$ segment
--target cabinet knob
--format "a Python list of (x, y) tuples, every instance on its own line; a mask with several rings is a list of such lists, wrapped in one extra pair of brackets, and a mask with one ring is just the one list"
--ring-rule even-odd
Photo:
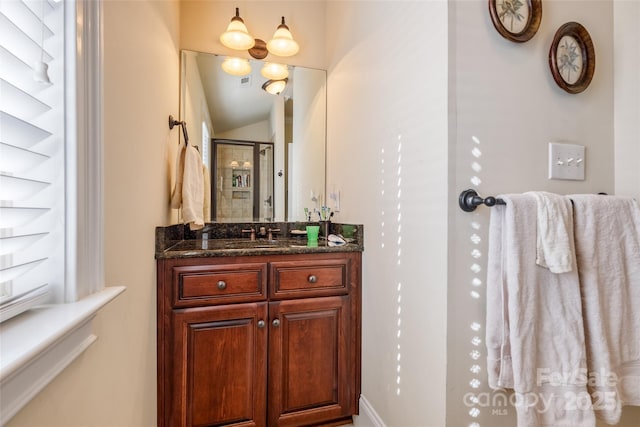
[(272, 321), (272, 325), (275, 327), (279, 327), (280, 325), (280, 321), (279, 319), (275, 319)]
[(317, 276), (313, 275), (310, 275), (308, 278), (308, 282), (311, 283), (316, 283), (317, 281)]
[(221, 280), (219, 282), (218, 280), (217, 286), (219, 290), (223, 290), (226, 289), (227, 285), (225, 281)]
[(257, 323), (258, 328), (264, 328), (265, 326), (265, 321), (263, 320), (259, 320)]

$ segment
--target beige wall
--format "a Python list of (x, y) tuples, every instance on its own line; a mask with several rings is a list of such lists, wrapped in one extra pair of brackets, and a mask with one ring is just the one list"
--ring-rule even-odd
[(173, 1), (121, 1), (109, 0), (104, 2), (104, 119), (105, 141), (104, 149), (105, 179), (105, 272), (107, 285), (126, 285), (128, 290), (100, 312), (95, 322), (98, 339), (84, 354), (67, 368), (10, 422), (8, 426), (41, 427), (132, 427), (153, 426), (156, 422), (156, 353), (154, 227), (171, 223), (168, 210), (170, 179), (177, 149), (177, 130), (169, 131), (167, 123), (168, 114), (178, 115), (179, 50), (178, 45), (178, 3)]
[[(447, 70), (447, 6), (445, 1), (396, 2), (328, 2), (327, 22), (328, 82), (328, 188), (341, 189), (341, 209), (335, 221), (364, 223), (365, 229), (365, 250), (363, 258), (363, 323), (362, 394), (388, 427), (445, 426), (446, 369), (447, 229)], [(355, 425), (367, 425), (363, 416)]]

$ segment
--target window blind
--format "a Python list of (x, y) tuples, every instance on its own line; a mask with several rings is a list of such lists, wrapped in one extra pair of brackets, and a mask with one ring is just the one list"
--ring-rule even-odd
[[(65, 145), (64, 108), (64, 2), (17, 0), (0, 0), (0, 322), (36, 305), (57, 298), (63, 291), (65, 268)], [(41, 61), (48, 64), (50, 83), (37, 82), (33, 71)]]

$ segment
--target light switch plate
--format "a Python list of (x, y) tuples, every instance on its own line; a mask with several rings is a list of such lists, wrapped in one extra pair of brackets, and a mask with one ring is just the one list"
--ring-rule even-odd
[(585, 146), (579, 145), (551, 142), (549, 145), (549, 159), (548, 178), (562, 180), (585, 180)]

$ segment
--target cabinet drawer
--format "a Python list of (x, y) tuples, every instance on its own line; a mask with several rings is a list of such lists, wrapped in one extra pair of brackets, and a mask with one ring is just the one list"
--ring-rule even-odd
[(326, 259), (324, 260), (310, 260), (271, 262), (270, 267), (271, 278), (270, 297), (275, 299), (290, 298), (305, 298), (317, 296), (343, 295), (348, 293), (348, 271), (350, 264), (348, 259)]
[(244, 263), (242, 264), (206, 265), (188, 266), (177, 266), (173, 268), (173, 307), (190, 307), (202, 305), (222, 304), (266, 300), (266, 281), (267, 263)]

